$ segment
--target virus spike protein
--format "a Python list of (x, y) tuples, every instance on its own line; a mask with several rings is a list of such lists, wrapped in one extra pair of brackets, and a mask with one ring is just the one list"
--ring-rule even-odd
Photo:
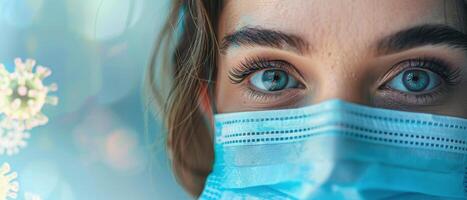
[(19, 184), (16, 180), (17, 176), (17, 172), (11, 172), (10, 165), (7, 163), (3, 163), (1, 167), (0, 168), (0, 200), (16, 199), (17, 197), (17, 193), (19, 190)]
[(26, 139), (30, 138), (30, 134), (27, 132), (11, 130), (0, 129), (0, 156), (5, 154), (9, 156), (19, 153), (20, 149), (25, 148), (27, 145)]
[[(28, 130), (34, 127), (46, 124), (48, 121), (47, 117), (40, 112), (45, 104), (56, 105), (58, 102), (58, 98), (54, 96), (48, 96), (49, 92), (57, 91), (57, 85), (53, 84), (46, 86), (43, 85), (43, 79), (51, 75), (51, 70), (43, 66), (37, 66), (35, 69), (36, 61), (28, 58), (25, 62), (18, 58), (15, 61), (15, 71), (9, 74), (4, 65), (0, 64), (0, 114), (4, 115), (3, 121), (0, 124), (3, 128), (10, 129), (14, 127), (20, 130)], [(11, 124), (17, 124), (14, 126)]]

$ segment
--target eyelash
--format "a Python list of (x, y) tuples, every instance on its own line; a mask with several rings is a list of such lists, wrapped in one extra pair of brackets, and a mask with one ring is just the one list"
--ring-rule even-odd
[[(251, 57), (253, 58), (248, 58), (243, 61), (236, 67), (229, 72), (229, 78), (233, 84), (240, 84), (251, 75), (262, 70), (269, 69), (279, 69), (285, 71), (289, 75), (294, 76), (297, 80), (301, 80), (296, 76), (300, 75), (291, 64), (285, 61), (279, 60), (270, 60), (266, 58), (258, 57)], [(279, 98), (284, 95), (288, 91), (274, 92), (267, 92), (259, 91), (248, 84), (247, 86), (242, 88), (247, 96), (249, 98), (256, 102), (266, 103), (274, 101), (274, 99)], [(300, 89), (306, 88), (300, 82)], [(289, 95), (294, 97), (294, 94)]]
[[(383, 78), (384, 81), (379, 88), (381, 90), (389, 91), (397, 93), (408, 101), (415, 102), (415, 104), (427, 104), (446, 92), (448, 91), (446, 87), (440, 88), (435, 91), (422, 94), (410, 94), (392, 89), (387, 86), (388, 82), (404, 71), (410, 69), (424, 69), (429, 70), (438, 75), (443, 79), (443, 83), (449, 86), (457, 85), (461, 80), (461, 68), (456, 68), (441, 59), (433, 57), (419, 57), (417, 58), (404, 60), (394, 65), (386, 74)], [(290, 63), (280, 60), (270, 60), (259, 57), (254, 57), (252, 58), (247, 58), (238, 66), (229, 72), (229, 77), (233, 84), (240, 84), (248, 77), (256, 72), (266, 69), (282, 69), (290, 75), (298, 73)], [(282, 92), (275, 92), (267, 93), (255, 90), (249, 85), (246, 90), (248, 96), (258, 102), (271, 101), (270, 99), (280, 97)]]
[(229, 78), (234, 84), (238, 84), (242, 82), (250, 75), (256, 72), (266, 69), (279, 69), (283, 70), (289, 74), (294, 73), (290, 70), (293, 68), (292, 65), (284, 61), (280, 60), (268, 60), (264, 58), (258, 57), (254, 57), (252, 58), (248, 58), (241, 62), (240, 65), (229, 72)]
[[(412, 59), (404, 60), (394, 65), (384, 77), (383, 80), (387, 80), (379, 87), (380, 90), (387, 91), (394, 93), (403, 98), (405, 98), (405, 102), (409, 102), (410, 105), (429, 105), (435, 103), (438, 98), (448, 92), (448, 88), (456, 85), (460, 83), (461, 79), (461, 68), (457, 68), (452, 66), (452, 65), (441, 59), (433, 57), (419, 57)], [(390, 81), (395, 77), (406, 70), (410, 69), (425, 69), (430, 71), (440, 76), (442, 80), (442, 84), (432, 91), (421, 93), (419, 94), (415, 93), (411, 94), (393, 89), (387, 86)]]
[(461, 76), (461, 69), (452, 67), (445, 61), (441, 59), (433, 57), (420, 57), (412, 59), (404, 60), (394, 65), (389, 71), (383, 79), (388, 80), (380, 87), (382, 90), (389, 80), (405, 70), (410, 69), (426, 69), (431, 71), (440, 76), (444, 81), (447, 85), (452, 86), (458, 84), (460, 80)]

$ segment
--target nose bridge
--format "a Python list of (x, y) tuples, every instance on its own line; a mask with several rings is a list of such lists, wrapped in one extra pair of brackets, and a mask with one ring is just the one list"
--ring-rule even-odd
[(320, 82), (313, 98), (315, 103), (316, 103), (332, 99), (339, 99), (347, 101), (364, 105), (371, 105), (371, 95), (369, 95), (370, 88), (370, 84), (366, 83), (366, 79), (364, 74), (355, 68), (351, 67), (342, 67), (336, 66), (327, 72), (320, 78)]

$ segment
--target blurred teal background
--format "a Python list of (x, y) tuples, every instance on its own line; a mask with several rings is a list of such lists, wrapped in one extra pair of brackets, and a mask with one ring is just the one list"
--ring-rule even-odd
[(166, 0), (0, 0), (0, 62), (5, 64), (11, 71), (15, 57), (36, 59), (38, 64), (49, 67), (53, 72), (51, 76), (45, 79), (45, 83), (57, 82), (59, 90), (51, 94), (59, 97), (59, 104), (55, 106), (45, 105), (42, 112), (49, 117), (49, 124), (31, 129), (31, 137), (27, 141), (29, 145), (14, 156), (0, 155), (0, 163), (6, 162), (10, 163), (12, 170), (17, 172), (20, 185), (19, 199), (23, 199), (26, 192), (36, 194), (47, 200), (142, 200), (165, 199), (189, 199), (176, 182), (166, 158), (162, 139), (155, 140), (160, 150), (152, 151), (149, 147), (155, 138), (161, 138), (158, 123), (150, 117), (149, 126), (149, 137), (152, 141), (147, 141), (145, 135), (144, 111), (141, 90), (145, 68), (148, 63), (154, 41), (167, 14), (170, 2)]

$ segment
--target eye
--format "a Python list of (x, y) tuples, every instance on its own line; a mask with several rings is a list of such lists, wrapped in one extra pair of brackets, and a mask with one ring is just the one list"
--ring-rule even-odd
[(437, 88), (442, 82), (442, 78), (438, 75), (428, 70), (420, 69), (407, 69), (400, 73), (388, 83), (388, 87), (402, 92), (411, 93), (421, 93), (425, 92), (430, 91)]
[(251, 76), (250, 80), (250, 84), (256, 88), (262, 91), (268, 91), (270, 92), (283, 90), (289, 88), (295, 88), (299, 87), (299, 83), (294, 77), (290, 75), (285, 71), (278, 69), (269, 69), (267, 70), (263, 70), (256, 73)]

